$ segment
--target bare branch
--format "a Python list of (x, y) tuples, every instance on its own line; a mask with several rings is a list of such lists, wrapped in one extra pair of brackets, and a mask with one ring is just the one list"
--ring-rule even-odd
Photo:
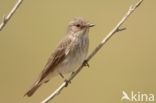
[[(98, 45), (91, 53), (87, 58), (85, 61), (86, 62), (82, 64), (75, 73), (72, 73), (74, 74), (70, 76), (69, 81), (71, 81), (82, 69), (85, 65), (84, 64), (90, 60), (101, 48), (104, 44), (106, 44), (107, 41), (116, 33), (120, 31), (125, 30), (125, 28), (120, 28), (122, 25), (135, 10), (143, 1), (144, 0), (139, 0), (134, 6), (130, 6), (129, 10), (127, 12), (123, 17), (118, 23), (112, 30), (113, 31), (110, 31), (106, 37), (102, 40), (100, 44), (98, 44)], [(68, 82), (64, 81), (51, 95), (41, 102), (42, 103), (47, 103), (51, 100), (57, 95), (66, 87)]]
[(3, 20), (1, 24), (0, 25), (0, 31), (4, 28), (7, 23), (11, 18), (18, 8), (22, 2), (24, 0), (18, 0), (17, 2), (8, 14), (7, 16), (3, 16)]

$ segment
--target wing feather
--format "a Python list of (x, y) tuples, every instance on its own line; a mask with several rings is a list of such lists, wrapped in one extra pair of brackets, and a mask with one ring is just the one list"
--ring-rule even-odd
[(63, 61), (68, 54), (70, 50), (71, 49), (67, 46), (70, 46), (72, 41), (71, 39), (66, 39), (68, 38), (64, 39), (64, 41), (59, 44), (55, 51), (48, 60), (48, 61), (44, 68), (39, 77), (38, 82), (40, 82), (51, 72), (53, 72), (56, 66)]

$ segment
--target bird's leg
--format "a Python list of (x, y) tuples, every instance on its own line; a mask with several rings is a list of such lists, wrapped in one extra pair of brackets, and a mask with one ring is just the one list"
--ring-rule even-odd
[(59, 75), (62, 76), (60, 77), (64, 79), (65, 78), (62, 73), (59, 73)]
[(59, 75), (63, 78), (65, 83), (66, 83), (65, 86), (66, 88), (70, 82), (71, 84), (71, 81), (66, 79), (65, 78), (62, 73), (59, 73)]
[(84, 60), (83, 65), (84, 66), (90, 67), (89, 66), (88, 61), (86, 60)]

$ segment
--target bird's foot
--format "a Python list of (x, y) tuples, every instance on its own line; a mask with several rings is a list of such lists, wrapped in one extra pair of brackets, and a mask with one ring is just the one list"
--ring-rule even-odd
[(90, 67), (90, 65), (89, 65), (87, 60), (84, 60), (83, 65), (84, 66)]
[(71, 81), (66, 79), (63, 81), (66, 83), (65, 86), (66, 88), (70, 82), (71, 85)]
[(71, 81), (67, 79), (66, 80), (63, 74), (61, 73), (59, 73), (60, 76), (64, 79), (65, 79), (64, 82), (66, 83), (65, 86), (66, 88), (70, 82), (71, 84)]

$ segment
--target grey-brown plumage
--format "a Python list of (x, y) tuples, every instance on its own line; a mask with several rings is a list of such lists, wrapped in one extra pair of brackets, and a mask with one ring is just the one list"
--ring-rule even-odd
[(58, 75), (59, 74), (64, 75), (62, 74), (73, 72), (82, 64), (86, 57), (88, 52), (89, 40), (88, 36), (89, 28), (95, 25), (89, 23), (89, 22), (84, 19), (80, 17), (74, 19), (69, 23), (67, 31), (67, 35), (65, 37), (59, 44), (56, 49), (51, 56), (48, 61), (43, 70), (36, 81), (30, 89), (25, 95), (30, 96), (28, 97), (32, 96), (35, 91), (44, 83), (48, 82), (52, 76)]

